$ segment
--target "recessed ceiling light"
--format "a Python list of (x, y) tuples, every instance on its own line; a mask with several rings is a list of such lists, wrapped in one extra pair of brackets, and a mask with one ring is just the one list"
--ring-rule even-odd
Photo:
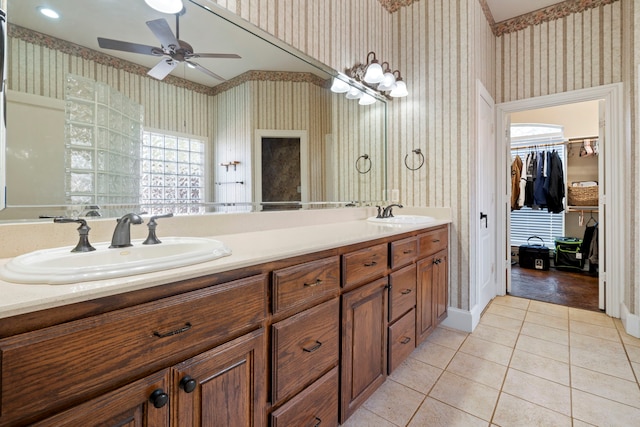
[(182, 0), (144, 0), (148, 5), (154, 9), (160, 12), (170, 14), (177, 14), (183, 9), (183, 5)]
[(40, 13), (49, 18), (53, 19), (57, 19), (61, 16), (56, 11), (50, 8), (44, 6), (40, 6), (36, 8)]

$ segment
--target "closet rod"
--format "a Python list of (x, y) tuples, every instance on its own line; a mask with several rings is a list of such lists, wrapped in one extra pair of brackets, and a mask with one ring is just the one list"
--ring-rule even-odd
[(511, 151), (516, 150), (524, 149), (537, 148), (553, 146), (563, 145), (567, 143), (567, 141), (563, 141), (563, 142), (540, 144), (524, 146), (511, 147)]
[(598, 140), (599, 138), (599, 136), (595, 135), (597, 136), (586, 137), (582, 137), (570, 138), (567, 142), (568, 144), (577, 143), (583, 143), (584, 141), (591, 140)]

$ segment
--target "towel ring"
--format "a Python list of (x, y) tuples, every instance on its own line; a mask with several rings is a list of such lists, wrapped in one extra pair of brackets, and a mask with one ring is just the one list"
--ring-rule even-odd
[(415, 168), (410, 167), (407, 162), (408, 158), (408, 153), (405, 157), (404, 162), (407, 169), (414, 171), (419, 169), (424, 165), (425, 159), (424, 154), (422, 153), (420, 148), (415, 148), (417, 149), (412, 150), (412, 153), (416, 153), (415, 154), (420, 156), (421, 160), (419, 166)]
[[(355, 166), (357, 170), (360, 174), (364, 174), (368, 173), (371, 169), (372, 165), (372, 162), (369, 155), (368, 154), (364, 154), (364, 155), (359, 156), (355, 163)], [(368, 159), (369, 164), (368, 168), (366, 170), (362, 171), (360, 168), (358, 162), (359, 164), (360, 159), (364, 159), (365, 163)]]

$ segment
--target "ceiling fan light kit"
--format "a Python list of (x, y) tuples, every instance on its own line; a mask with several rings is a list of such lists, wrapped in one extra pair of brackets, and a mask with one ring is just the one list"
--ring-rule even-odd
[(184, 7), (182, 0), (145, 0), (145, 3), (154, 9), (162, 13), (173, 14), (179, 13)]
[[(175, 36), (166, 19), (162, 18), (145, 22), (162, 46), (157, 47), (98, 37), (98, 43), (101, 48), (148, 55), (163, 57), (161, 61), (146, 73), (155, 79), (162, 80), (173, 71), (178, 64), (183, 63), (219, 81), (225, 81), (224, 78), (197, 63), (193, 62), (193, 58), (212, 58), (237, 59), (241, 57), (236, 54), (208, 53), (194, 53), (193, 47), (188, 43), (179, 39), (179, 18), (187, 11), (182, 7), (176, 14), (176, 31)], [(168, 3), (168, 0), (161, 0), (161, 3)], [(149, 4), (152, 0), (144, 0)], [(178, 0), (181, 6), (183, 1)]]

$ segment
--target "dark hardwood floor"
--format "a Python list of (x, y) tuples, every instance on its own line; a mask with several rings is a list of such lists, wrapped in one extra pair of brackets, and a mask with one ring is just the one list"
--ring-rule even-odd
[(512, 266), (512, 285), (510, 295), (541, 301), (594, 311), (599, 311), (598, 306), (598, 276), (584, 272), (562, 271), (552, 267), (547, 271), (525, 269), (516, 264)]

